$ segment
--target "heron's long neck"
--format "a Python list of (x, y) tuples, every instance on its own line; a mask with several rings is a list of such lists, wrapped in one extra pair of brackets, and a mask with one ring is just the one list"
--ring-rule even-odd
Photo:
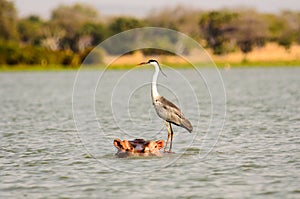
[(159, 96), (159, 94), (157, 90), (157, 82), (159, 71), (159, 66), (157, 65), (155, 65), (155, 72), (153, 76), (152, 83), (151, 91), (152, 97), (153, 99)]

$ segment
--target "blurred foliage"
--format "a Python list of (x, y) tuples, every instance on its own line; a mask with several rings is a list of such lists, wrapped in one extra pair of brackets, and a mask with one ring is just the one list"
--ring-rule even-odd
[(111, 35), (117, 34), (121, 32), (135, 28), (145, 27), (143, 26), (145, 26), (143, 22), (135, 18), (131, 17), (117, 17), (109, 24), (109, 28), (108, 26)]
[(149, 15), (145, 18), (145, 21), (147, 25), (152, 26), (168, 28), (179, 31), (188, 35), (194, 38), (199, 39), (200, 33), (200, 31), (197, 25), (199, 17), (203, 12), (201, 11), (196, 10), (179, 5), (179, 6), (169, 8), (165, 8), (161, 10), (155, 10)]
[[(138, 36), (134, 34), (129, 35), (129, 34), (126, 35), (120, 35), (112, 40), (108, 41), (107, 42), (103, 44), (104, 48), (105, 51), (110, 54), (116, 55), (126, 53), (131, 54), (134, 52), (127, 52), (129, 48), (131, 50), (136, 43), (138, 38)], [(108, 24), (108, 28), (109, 36), (112, 36), (124, 31), (126, 31), (135, 28), (140, 28), (145, 26), (145, 25), (142, 20), (139, 20), (135, 18), (131, 17), (117, 17), (112, 19), (110, 23)]]
[(13, 65), (17, 65), (21, 64), (30, 65), (41, 65), (45, 66), (51, 64), (58, 64), (74, 66), (80, 65), (81, 61), (85, 58), (71, 51), (54, 51), (46, 49), (42, 47), (30, 46), (29, 45), (22, 47), (15, 43), (4, 43), (0, 42), (0, 65), (6, 65), (4, 64)]
[(105, 53), (102, 48), (97, 47), (93, 49), (86, 49), (84, 53), (83, 53), (81, 57), (85, 58), (82, 61), (83, 65), (98, 65), (102, 63), (103, 63), (103, 61)]
[[(140, 35), (134, 35), (130, 38), (121, 38), (115, 43), (106, 42), (103, 49), (92, 49), (107, 38), (126, 30), (148, 26), (168, 28), (179, 31), (188, 35), (204, 46), (212, 49), (214, 54), (224, 54), (239, 50), (246, 54), (256, 47), (260, 47), (269, 42), (276, 42), (288, 50), (294, 44), (300, 44), (300, 12), (283, 11), (277, 14), (271, 14), (259, 13), (253, 10), (226, 10), (206, 11), (180, 6), (155, 10), (144, 18), (139, 18), (123, 16), (113, 17), (103, 17), (92, 7), (86, 4), (60, 5), (52, 11), (51, 18), (47, 20), (34, 16), (19, 18), (13, 1), (5, 0), (0, 0), (0, 65), (35, 64), (46, 66), (51, 64), (80, 65), (83, 60), (88, 64), (97, 64), (102, 63), (105, 54), (118, 54), (130, 49), (139, 41)], [(157, 54), (171, 54), (170, 49), (176, 45), (176, 52), (188, 54), (190, 50), (188, 45), (179, 42), (176, 37), (166, 37), (158, 41), (149, 40), (149, 48), (141, 51), (146, 55)], [(151, 43), (161, 47), (161, 49), (152, 49)]]
[(279, 34), (278, 39), (278, 43), (283, 46), (287, 49), (289, 49), (292, 44), (295, 43), (300, 43), (300, 13), (284, 11), (281, 15), (281, 17), (284, 22), (284, 26)]
[(16, 40), (18, 39), (17, 24), (17, 13), (15, 8), (13, 2), (5, 0), (0, 0), (0, 39), (7, 40)]
[(199, 22), (199, 26), (204, 38), (205, 39), (207, 43), (207, 47), (212, 48), (213, 52), (216, 54), (223, 54), (228, 51), (227, 45), (226, 45), (230, 40), (229, 35), (233, 33), (237, 28), (232, 21), (238, 17), (237, 13), (233, 13), (228, 11), (212, 11), (210, 12), (204, 13), (200, 18)]
[(38, 16), (29, 16), (28, 18), (20, 19), (18, 23), (18, 30), (21, 43), (28, 45), (35, 45), (33, 46), (39, 45), (43, 35), (42, 32), (43, 23)]
[(260, 47), (264, 46), (268, 37), (268, 29), (267, 25), (260, 17), (255, 11), (245, 11), (244, 12), (239, 14), (239, 17), (234, 20), (232, 22), (235, 26), (234, 30), (231, 35), (231, 41), (235, 40), (237, 45), (243, 53), (247, 53), (251, 51), (255, 45), (256, 46)]
[(82, 31), (83, 27), (88, 23), (93, 23), (97, 22), (98, 14), (96, 10), (93, 7), (81, 4), (76, 4), (72, 6), (68, 6), (62, 5), (57, 8), (53, 10), (51, 19), (50, 24), (64, 33), (63, 37), (61, 38), (60, 47), (62, 49), (69, 49), (75, 52), (83, 51), (86, 48), (92, 45), (93, 40), (91, 35), (85, 34), (85, 31)]

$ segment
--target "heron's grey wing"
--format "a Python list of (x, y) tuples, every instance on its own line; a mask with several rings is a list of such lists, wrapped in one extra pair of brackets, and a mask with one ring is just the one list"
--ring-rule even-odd
[(174, 104), (165, 98), (161, 96), (158, 100), (158, 103), (159, 101), (161, 108), (162, 106), (164, 110), (165, 109), (167, 117), (166, 119), (167, 121), (177, 125), (183, 127), (189, 131), (190, 133), (193, 129), (193, 128), (190, 122), (184, 116), (184, 115), (178, 107)]
[(174, 111), (178, 112), (176, 113), (182, 115), (183, 115), (180, 109), (174, 104), (173, 103), (162, 96), (160, 96), (160, 98), (158, 100), (162, 105), (168, 107)]

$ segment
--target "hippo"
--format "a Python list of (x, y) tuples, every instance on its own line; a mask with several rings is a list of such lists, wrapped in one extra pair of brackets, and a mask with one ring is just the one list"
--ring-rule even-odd
[(140, 156), (161, 156), (161, 154), (159, 150), (164, 147), (164, 141), (162, 140), (155, 141), (151, 140), (147, 141), (143, 139), (136, 139), (132, 141), (116, 139), (114, 141), (114, 145), (118, 150), (116, 154), (115, 155), (122, 158), (125, 157), (129, 157), (131, 156), (135, 157)]

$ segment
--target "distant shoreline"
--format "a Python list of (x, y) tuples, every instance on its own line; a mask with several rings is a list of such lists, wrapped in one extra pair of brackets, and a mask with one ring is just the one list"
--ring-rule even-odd
[[(16, 65), (14, 66), (0, 66), (0, 72), (10, 72), (29, 71), (27, 72), (34, 71), (51, 71), (55, 72), (56, 71), (75, 71), (80, 69), (87, 70), (101, 70), (105, 69), (112, 70), (127, 70), (131, 69), (135, 67), (135, 65), (111, 65), (107, 68), (106, 65), (95, 66), (91, 66), (83, 67), (77, 66), (69, 67), (71, 66), (53, 65), (48, 66), (32, 65)], [(217, 68), (221, 69), (242, 68), (264, 68), (268, 67), (272, 68), (277, 68), (286, 67), (284, 68), (300, 67), (300, 61), (288, 62), (283, 61), (281, 62), (255, 62), (233, 63), (227, 63), (223, 62), (216, 63)], [(189, 69), (194, 67), (190, 65), (180, 64), (165, 64), (171, 66), (174, 68), (181, 69)], [(203, 68), (208, 68), (212, 67), (212, 65), (206, 66), (200, 63), (201, 64), (195, 64), (196, 67)]]
[[(201, 67), (216, 66), (219, 68), (223, 68), (227, 69), (232, 68), (255, 67), (300, 67), (300, 45), (294, 45), (288, 50), (274, 43), (268, 43), (265, 47), (253, 49), (253, 51), (245, 55), (239, 51), (233, 52), (226, 55), (213, 55), (209, 49), (205, 49), (206, 51), (205, 56), (199, 57), (199, 54), (203, 54), (203, 52), (193, 52), (184, 58), (172, 55), (159, 55), (145, 56), (140, 52), (136, 52), (133, 54), (116, 57), (108, 55), (104, 56), (104, 63), (97, 65), (84, 67), (89, 70), (95, 70), (107, 68), (108, 63), (110, 62), (108, 69), (130, 69), (135, 67), (140, 62), (150, 59), (157, 59), (161, 64), (177, 68), (192, 68), (191, 62), (194, 66)], [(53, 71), (78, 70), (81, 66), (59, 65), (48, 65), (44, 66), (40, 65), (0, 65), (0, 72), (5, 71)], [(114, 61), (110, 64), (111, 59)]]

